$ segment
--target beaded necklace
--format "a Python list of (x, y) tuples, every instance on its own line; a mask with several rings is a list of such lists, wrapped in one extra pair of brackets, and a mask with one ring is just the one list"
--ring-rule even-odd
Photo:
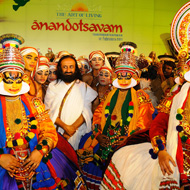
[(106, 106), (105, 109), (106, 124), (103, 130), (103, 134), (109, 137), (110, 141), (107, 145), (108, 146), (104, 147), (100, 146), (98, 150), (94, 156), (95, 160), (94, 158), (95, 161), (101, 159), (102, 161), (107, 159), (110, 152), (113, 151), (116, 146), (116, 144), (119, 140), (119, 137), (124, 135), (128, 136), (128, 134), (129, 124), (132, 118), (134, 108), (133, 103), (131, 100), (131, 89), (129, 89), (126, 97), (123, 103), (121, 110), (121, 121), (119, 122), (114, 126), (111, 125), (111, 119), (113, 119), (112, 113), (116, 104), (118, 98), (119, 90), (118, 88), (112, 97), (111, 100)]
[[(131, 89), (129, 89), (126, 97), (122, 106), (121, 111), (121, 120), (120, 122), (115, 125), (117, 126), (112, 127), (111, 125), (111, 129), (112, 128), (115, 128), (119, 130), (120, 135), (125, 135), (128, 131), (128, 127), (133, 115), (134, 108), (133, 103), (131, 100)], [(110, 136), (110, 135), (113, 136), (109, 133), (107, 133), (109, 128), (110, 128), (111, 123), (111, 119), (114, 119), (114, 117), (112, 114), (113, 111), (117, 101), (119, 92), (119, 89), (117, 89), (113, 96), (110, 103), (109, 101), (105, 108), (105, 112), (106, 122), (103, 132), (103, 134)]]
[(189, 144), (190, 144), (190, 137), (189, 139), (190, 133), (190, 127), (188, 117), (188, 112), (186, 111), (189, 111), (185, 109), (185, 105), (187, 101), (187, 99), (189, 95), (189, 89), (187, 95), (187, 96), (182, 106), (182, 107), (177, 109), (176, 119), (179, 121), (179, 125), (176, 126), (176, 130), (179, 132), (179, 136), (180, 136), (182, 142)]
[[(14, 147), (15, 146), (20, 146), (24, 144), (26, 144), (32, 139), (33, 139), (37, 131), (36, 128), (37, 130), (36, 124), (37, 126), (37, 122), (32, 114), (26, 114), (27, 110), (25, 110), (26, 108), (26, 106), (23, 107), (24, 102), (23, 102), (20, 100), (22, 112), (22, 115), (23, 119), (22, 120), (18, 118), (15, 119), (15, 124), (20, 124), (23, 120), (22, 127), (19, 132), (17, 132), (13, 135), (8, 124), (7, 119), (6, 122), (6, 134), (8, 138), (7, 138), (6, 142), (6, 146), (10, 148)], [(6, 98), (2, 98), (2, 105), (6, 106), (5, 99)], [(5, 109), (6, 111), (6, 108)]]

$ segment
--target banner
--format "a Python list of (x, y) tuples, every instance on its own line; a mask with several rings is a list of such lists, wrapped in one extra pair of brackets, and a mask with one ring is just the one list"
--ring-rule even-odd
[(120, 52), (119, 44), (124, 41), (131, 41), (137, 44), (137, 49), (138, 55), (143, 52), (147, 57), (151, 51), (155, 51), (159, 55), (167, 52), (170, 53), (167, 41), (170, 37), (170, 25), (176, 13), (184, 4), (188, 2), (187, 0), (143, 0), (98, 0), (94, 1), (90, 0), (81, 0), (80, 2), (77, 0), (20, 0), (0, 0), (0, 35), (7, 33), (14, 33), (22, 36), (25, 40), (25, 43), (21, 46), (32, 46), (39, 49), (44, 56), (47, 51), (51, 47), (54, 53), (65, 50), (73, 54), (77, 57), (81, 55), (88, 55), (95, 50), (100, 50), (104, 52)]

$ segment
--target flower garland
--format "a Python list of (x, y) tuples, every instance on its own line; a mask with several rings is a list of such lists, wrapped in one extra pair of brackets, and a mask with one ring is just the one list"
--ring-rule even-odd
[(185, 131), (189, 131), (190, 133), (190, 128), (189, 126), (185, 126), (185, 124), (183, 127), (182, 121), (184, 117), (183, 116), (184, 109), (182, 108), (178, 108), (180, 109), (177, 109), (176, 119), (179, 120), (180, 124), (176, 126), (176, 130), (179, 132), (179, 136), (180, 136), (182, 142), (189, 144), (190, 144), (190, 140), (186, 134), (184, 134)]
[[(131, 90), (129, 90), (129, 91), (122, 106), (121, 113), (122, 118), (121, 119), (119, 123), (117, 123), (115, 127), (111, 127), (116, 129), (117, 132), (119, 130), (121, 135), (126, 135), (126, 131), (128, 125), (129, 127), (129, 124), (133, 116), (134, 110), (134, 105), (132, 101), (130, 101), (131, 97)], [(111, 104), (110, 102), (108, 102), (105, 108), (105, 116), (107, 120), (109, 120), (109, 116), (110, 116), (110, 120), (116, 120), (117, 118), (117, 116), (112, 114), (113, 109), (110, 109), (110, 103), (111, 105), (112, 104), (112, 100), (111, 100)], [(111, 131), (106, 134), (111, 137), (112, 136), (114, 132), (113, 130), (108, 130)], [(109, 121), (111, 125), (111, 121)], [(118, 98), (118, 93), (117, 96)], [(108, 126), (108, 128), (107, 131), (109, 128)], [(116, 102), (115, 103), (116, 105)], [(114, 106), (115, 108), (115, 105)]]
[[(121, 119), (120, 122), (116, 123), (115, 127), (111, 125), (109, 129), (108, 128), (108, 132), (107, 135), (112, 139), (116, 136), (123, 134), (123, 135), (126, 134), (127, 131), (126, 131), (133, 116), (134, 110), (134, 106), (132, 101), (130, 101), (129, 104), (127, 112), (129, 114), (126, 114), (127, 116), (125, 120)], [(106, 107), (105, 110), (105, 117), (109, 117), (107, 116), (111, 113), (109, 113), (109, 108), (110, 102), (109, 102)], [(116, 120), (117, 118), (117, 116), (116, 115), (112, 115), (111, 118), (111, 120)], [(123, 111), (122, 114), (122, 118), (123, 118), (125, 113)], [(122, 127), (123, 129), (124, 127), (124, 132), (122, 132)], [(116, 132), (117, 132), (118, 135), (116, 135), (115, 131)]]
[[(14, 140), (9, 140), (6, 142), (4, 147), (0, 148), (0, 156), (6, 153), (6, 149), (5, 146), (9, 147), (10, 148), (14, 146), (22, 145), (28, 143), (29, 143), (30, 150), (33, 151), (35, 147), (37, 150), (42, 148), (40, 144), (39, 144), (35, 146), (36, 141), (38, 137), (37, 128), (37, 121), (33, 115), (32, 110), (28, 101), (25, 95), (21, 95), (21, 99), (25, 109), (28, 125), (27, 134), (25, 137), (21, 137), (21, 133), (15, 133), (14, 138)], [(57, 186), (55, 182), (55, 180), (51, 175), (52, 167), (50, 171), (48, 170), (48, 166), (45, 164), (50, 164), (49, 160), (52, 158), (52, 154), (48, 152), (48, 155), (44, 155), (40, 164), (36, 170), (37, 173), (39, 173), (38, 178), (36, 178), (36, 182), (33, 183), (33, 188), (38, 187), (34, 189), (37, 189), (43, 187), (47, 187), (53, 189), (55, 189)], [(3, 120), (4, 128), (7, 129), (8, 127), (6, 120), (6, 114), (5, 116), (6, 110), (5, 97), (1, 96), (1, 100), (0, 103), (2, 103), (2, 108), (1, 112), (3, 115)], [(17, 124), (21, 123), (20, 122), (19, 118), (15, 119), (15, 123)], [(47, 145), (47, 141), (43, 139), (42, 144), (43, 145)], [(56, 179), (59, 179), (58, 176)], [(39, 174), (43, 173), (42, 174), (42, 175)]]
[(109, 137), (110, 141), (110, 143), (105, 147), (100, 146), (98, 150), (94, 156), (94, 160), (98, 165), (101, 159), (101, 162), (107, 160), (109, 153), (113, 151), (113, 150), (116, 146), (115, 144), (119, 141), (119, 137), (124, 135), (128, 136), (128, 130), (129, 124), (133, 116), (134, 108), (133, 102), (131, 100), (131, 89), (129, 89), (126, 97), (123, 103), (121, 110), (121, 120), (114, 126), (111, 125), (111, 120), (116, 120), (117, 118), (117, 116), (116, 115), (112, 115), (114, 108), (118, 99), (119, 90), (118, 88), (112, 97), (110, 102), (106, 105), (105, 110), (106, 123), (103, 130), (103, 134)]
[(14, 147), (15, 146), (20, 146), (24, 144), (28, 144), (26, 143), (30, 142), (31, 139), (33, 139), (37, 131), (37, 122), (38, 124), (37, 119), (36, 121), (33, 115), (30, 115), (29, 118), (29, 123), (28, 121), (29, 128), (28, 128), (29, 130), (27, 135), (23, 138), (22, 138), (20, 133), (19, 132), (15, 133), (14, 138), (13, 140), (10, 140), (6, 142), (6, 146), (10, 148)]

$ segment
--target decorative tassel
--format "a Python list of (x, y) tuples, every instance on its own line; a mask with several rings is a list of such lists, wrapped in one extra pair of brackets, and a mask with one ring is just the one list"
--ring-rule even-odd
[(152, 159), (157, 159), (158, 155), (154, 153), (153, 149), (151, 149), (149, 150), (149, 154), (150, 154)]
[(176, 129), (179, 133), (180, 132), (183, 130), (183, 127), (179, 125), (177, 127), (176, 125)]
[(21, 119), (17, 118), (16, 117), (15, 122), (16, 124), (20, 124), (21, 123)]
[(181, 114), (176, 114), (176, 119), (178, 120), (182, 120), (182, 118), (183, 118)]

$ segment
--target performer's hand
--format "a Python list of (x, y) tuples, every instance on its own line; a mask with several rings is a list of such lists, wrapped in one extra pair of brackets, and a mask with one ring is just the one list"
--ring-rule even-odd
[(99, 134), (96, 138), (100, 145), (104, 147), (106, 147), (109, 142), (109, 138), (105, 135), (103, 134)]
[(20, 166), (21, 168), (21, 165), (17, 158), (16, 159), (13, 155), (9, 154), (2, 154), (0, 160), (0, 166), (4, 168), (6, 170), (12, 173), (14, 173)]
[(177, 167), (176, 166), (176, 164), (172, 157), (168, 154), (166, 150), (161, 150), (163, 151), (159, 151), (158, 154), (159, 163), (161, 170), (164, 176), (166, 173), (169, 175), (173, 174), (173, 170), (171, 169), (169, 161), (170, 162), (174, 165), (173, 166)]
[(43, 155), (36, 149), (34, 149), (31, 153), (29, 157), (27, 158), (23, 164), (25, 166), (24, 169), (29, 168), (29, 170), (30, 172), (36, 169), (39, 165), (43, 157)]
[(119, 146), (123, 144), (124, 142), (128, 137), (126, 136), (120, 136), (119, 139), (119, 141), (115, 144)]

